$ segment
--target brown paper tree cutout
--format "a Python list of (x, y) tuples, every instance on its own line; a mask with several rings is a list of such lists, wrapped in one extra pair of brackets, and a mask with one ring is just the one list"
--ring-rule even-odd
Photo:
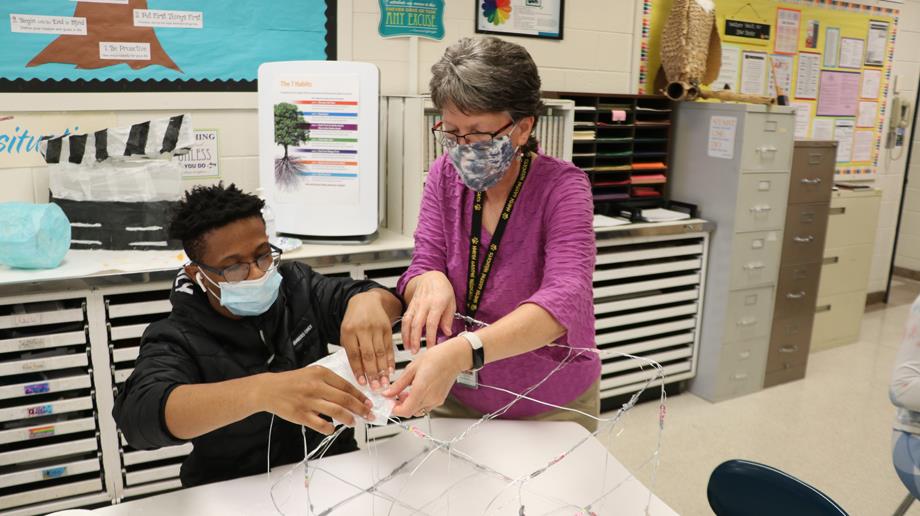
[[(147, 0), (129, 0), (128, 5), (84, 2), (78, 1), (73, 16), (87, 19), (87, 35), (62, 35), (58, 37), (27, 64), (28, 67), (51, 63), (74, 64), (79, 69), (95, 69), (122, 64), (126, 64), (135, 70), (154, 65), (160, 65), (181, 72), (181, 70), (166, 53), (158, 40), (153, 27), (134, 27), (134, 9), (147, 9)], [(150, 43), (150, 60), (100, 59), (100, 42), (143, 43)]]

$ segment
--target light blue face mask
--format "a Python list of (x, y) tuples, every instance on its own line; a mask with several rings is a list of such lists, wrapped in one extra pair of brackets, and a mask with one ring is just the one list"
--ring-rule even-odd
[(516, 126), (506, 135), (497, 137), (490, 141), (465, 144), (457, 144), (448, 149), (448, 154), (462, 181), (467, 187), (477, 192), (483, 192), (501, 181), (518, 152), (518, 148), (511, 141), (510, 135)]
[(235, 282), (222, 282), (216, 283), (206, 276), (207, 280), (220, 288), (220, 295), (218, 296), (205, 286), (202, 280), (203, 275), (199, 272), (196, 277), (201, 288), (219, 300), (221, 305), (228, 309), (233, 314), (239, 316), (257, 316), (266, 312), (273, 304), (277, 298), (283, 278), (276, 267), (266, 272), (260, 279)]

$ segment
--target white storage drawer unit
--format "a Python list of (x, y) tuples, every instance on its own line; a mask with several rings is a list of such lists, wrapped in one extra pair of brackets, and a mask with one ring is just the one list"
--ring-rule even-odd
[(111, 498), (101, 480), (102, 463), (97, 416), (97, 410), (86, 308), (88, 292), (71, 292), (62, 294), (22, 296), (16, 299), (0, 299), (0, 514), (35, 514), (48, 512), (50, 507), (64, 508), (101, 502)]
[(699, 322), (708, 248), (708, 232), (700, 220), (659, 226), (650, 224), (624, 229), (597, 230), (597, 255), (594, 283), (596, 344), (601, 351), (602, 373), (600, 385), (602, 402), (636, 391), (657, 374), (657, 370), (646, 367), (639, 361), (623, 358), (621, 353), (652, 359), (662, 364), (665, 375), (664, 380), (654, 380), (651, 385), (678, 383), (691, 378), (695, 373)]

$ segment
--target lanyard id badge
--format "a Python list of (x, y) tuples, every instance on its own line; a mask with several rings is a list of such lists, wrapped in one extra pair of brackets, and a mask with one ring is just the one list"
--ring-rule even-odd
[(466, 316), (474, 318), (481, 303), (481, 298), (498, 252), (501, 241), (515, 205), (520, 195), (524, 182), (528, 175), (531, 163), (531, 157), (528, 153), (522, 158), (520, 172), (506, 200), (490, 244), (487, 249), (480, 271), (480, 259), (483, 252), (481, 248), (481, 238), (484, 197), (483, 192), (477, 192), (474, 199), (472, 214), (466, 306)]
[(478, 371), (466, 371), (460, 373), (457, 377), (457, 383), (465, 387), (474, 389), (478, 389)]

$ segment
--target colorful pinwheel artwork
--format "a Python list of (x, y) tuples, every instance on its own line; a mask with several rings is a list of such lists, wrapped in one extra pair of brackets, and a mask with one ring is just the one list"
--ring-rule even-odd
[(483, 16), (492, 24), (496, 26), (500, 25), (506, 22), (510, 16), (512, 8), (511, 7), (511, 0), (486, 0), (482, 2)]

